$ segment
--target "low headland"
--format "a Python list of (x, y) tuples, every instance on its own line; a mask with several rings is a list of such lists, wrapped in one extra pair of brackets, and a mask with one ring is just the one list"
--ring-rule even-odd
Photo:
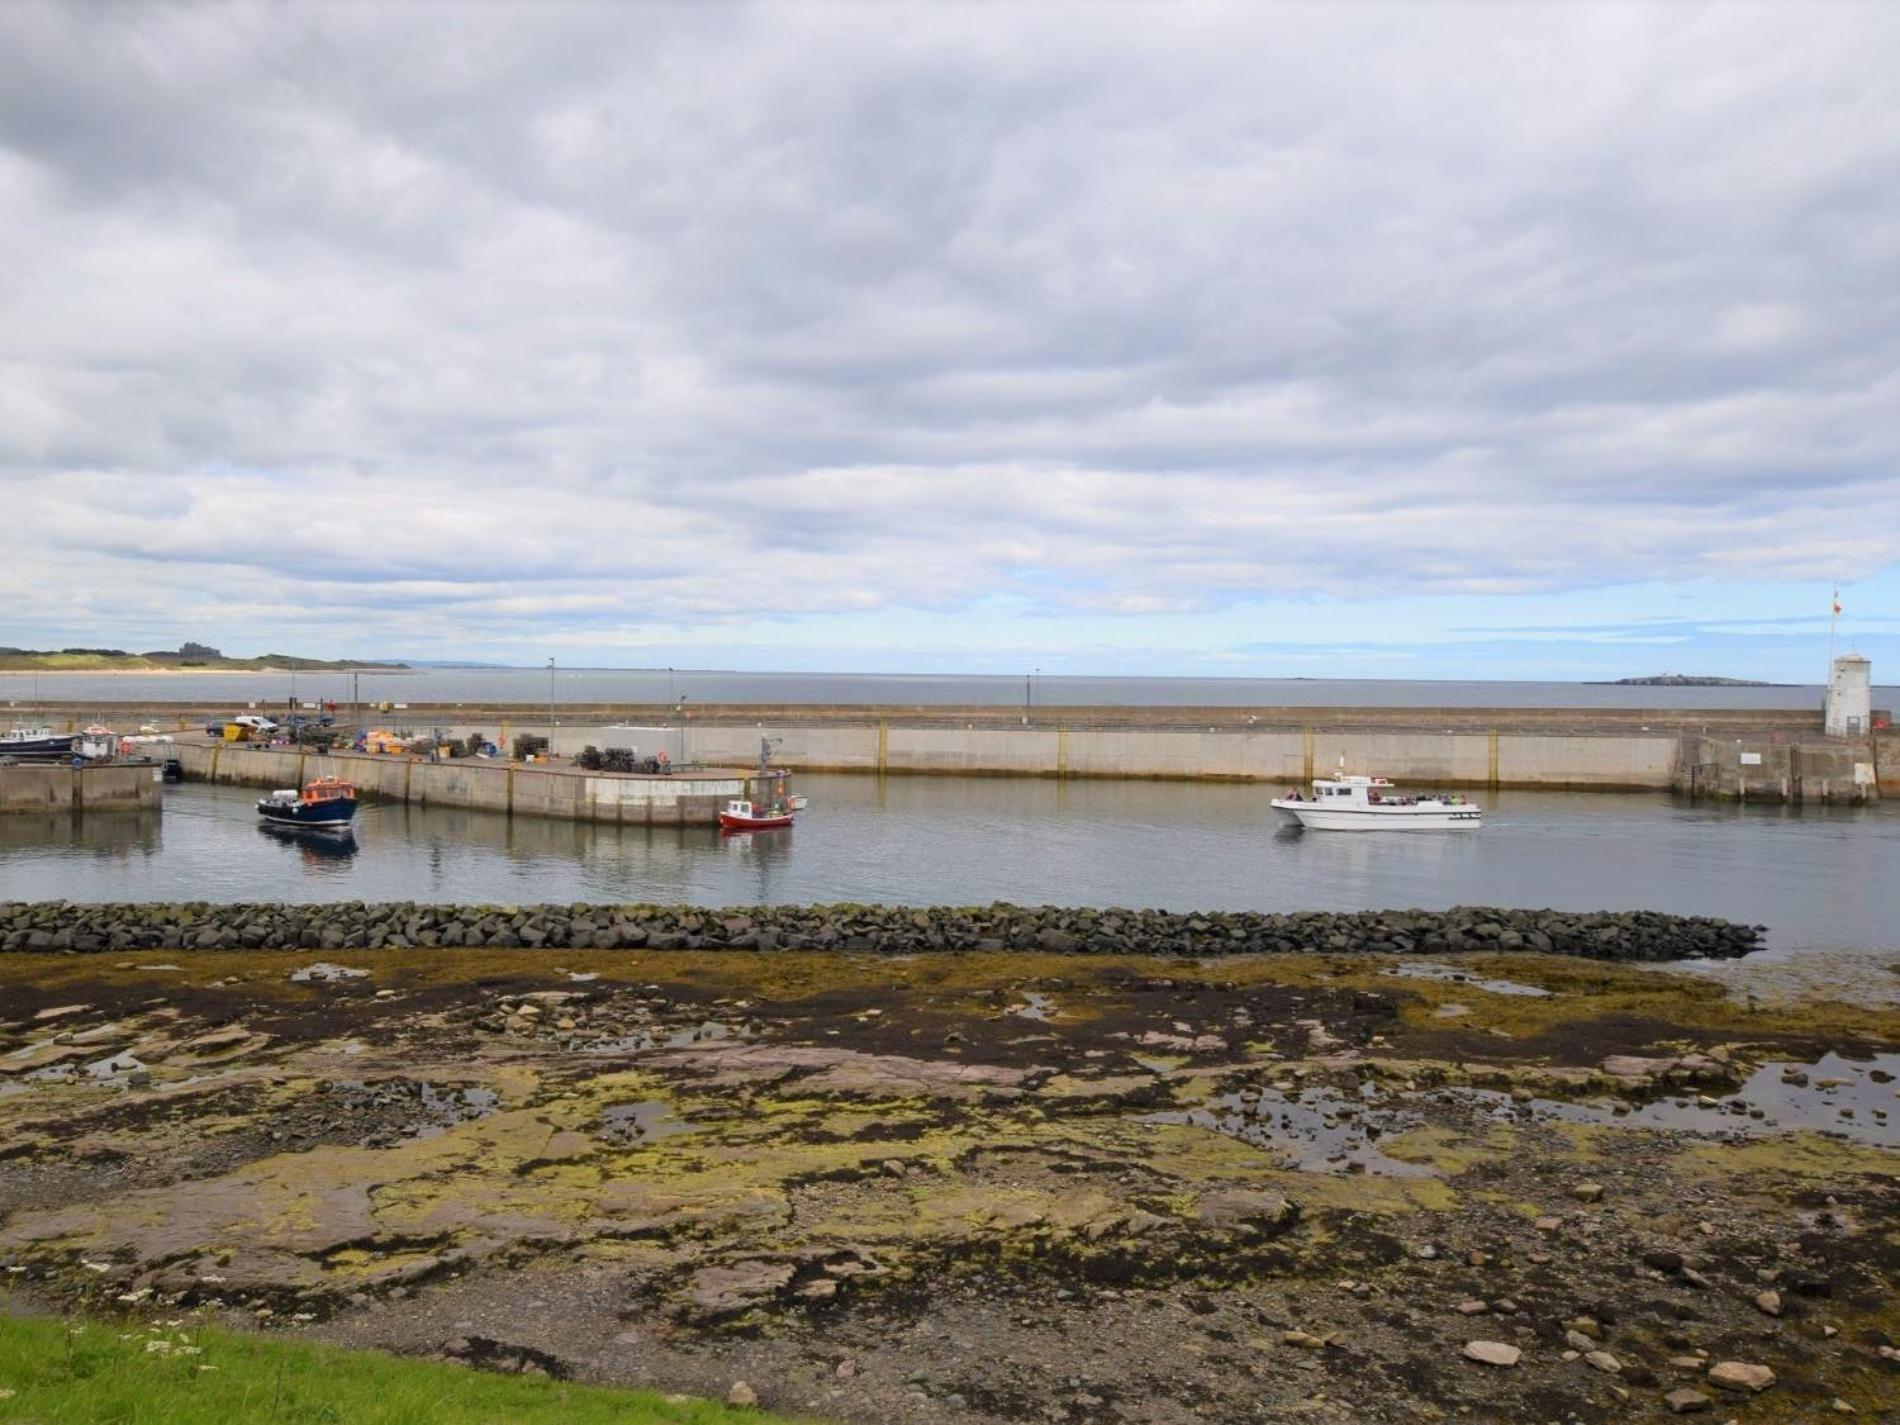
[(19, 1303), (150, 1335), (186, 1323), (576, 1382), (636, 1385), (833, 1421), (1125, 1425), (1442, 1419), (1603, 1421), (1699, 1412), (1751, 1422), (1886, 1417), (1900, 1379), (1899, 1006), (1808, 991), (1752, 994), (1661, 957), (1730, 956), (1758, 942), (1758, 928), (1667, 916), (1486, 910), (1258, 917), (1032, 908), (788, 907), (0, 906), (0, 1278)]
[(395, 673), (411, 671), (408, 665), (344, 660), (323, 660), (271, 652), (250, 657), (228, 657), (216, 649), (188, 644), (178, 650), (159, 650), (140, 653), (104, 648), (68, 648), (48, 651), (0, 646), (0, 673), (191, 673), (256, 671), (267, 672), (362, 672)]

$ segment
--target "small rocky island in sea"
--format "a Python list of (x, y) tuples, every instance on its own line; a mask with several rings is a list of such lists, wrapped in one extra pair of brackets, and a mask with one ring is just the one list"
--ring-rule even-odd
[(1628, 677), (1597, 685), (1675, 687), (1757, 687), (1790, 686), (1762, 681), (1721, 676), (1666, 673), (1656, 675)]

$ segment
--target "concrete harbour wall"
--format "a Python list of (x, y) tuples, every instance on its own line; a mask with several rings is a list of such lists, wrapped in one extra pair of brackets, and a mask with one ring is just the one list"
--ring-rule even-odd
[(737, 774), (649, 778), (594, 774), (564, 768), (514, 765), (490, 761), (429, 762), (410, 758), (353, 754), (327, 755), (238, 744), (179, 744), (178, 753), (188, 779), (260, 787), (295, 787), (317, 777), (337, 776), (352, 781), (366, 798), (531, 816), (617, 824), (713, 825), (725, 801), (744, 794), (745, 779)]
[[(778, 739), (773, 763), (795, 771), (1303, 782), (1337, 767), (1386, 775), (1405, 785), (1452, 788), (1647, 790), (1754, 799), (1855, 801), (1900, 792), (1900, 737), (1876, 709), (1876, 732), (1856, 738), (1826, 738), (1818, 711), (1719, 709), (1301, 708), (1095, 708), (756, 706), (695, 706), (669, 727), (672, 708), (557, 706), (553, 749), (565, 759), (587, 746), (633, 746), (646, 756), (664, 749), (675, 762), (744, 767), (755, 764), (762, 735)], [(519, 767), (504, 794), (455, 786), (459, 764), (445, 764), (399, 789), (370, 788), (381, 795), (500, 810), (546, 804), (546, 815), (569, 816), (584, 804), (601, 820), (641, 820), (614, 800), (632, 794), (601, 788), (531, 787), (519, 779), (547, 773)], [(418, 707), (363, 715), (363, 725), (485, 735), (505, 744), (518, 733), (547, 734), (547, 712), (525, 707)], [(149, 707), (71, 709), (74, 717), (190, 727), (203, 710), (173, 705), (168, 714)], [(1715, 764), (1758, 750), (1768, 771), (1726, 774)]]
[(162, 786), (157, 765), (133, 763), (90, 765), (78, 769), (66, 764), (26, 763), (0, 768), (0, 814), (81, 814), (88, 812), (157, 810), (162, 803)]
[(773, 764), (800, 771), (1144, 779), (1226, 780), (1303, 783), (1345, 764), (1353, 772), (1376, 772), (1406, 784), (1475, 789), (1500, 787), (1666, 790), (1673, 785), (1678, 739), (1672, 735), (1600, 735), (1478, 730), (1434, 732), (1369, 729), (1137, 729), (1076, 726), (947, 728), (882, 721), (856, 726), (692, 724), (649, 746), (626, 729), (597, 726), (557, 726), (553, 747), (559, 756), (571, 756), (586, 746), (637, 745), (643, 756), (664, 746), (677, 761), (733, 764), (756, 762), (761, 737), (773, 737)]
[(1860, 804), (1880, 799), (1878, 744), (1871, 738), (1812, 739), (1795, 741), (1769, 736), (1748, 737), (1683, 737), (1673, 789), (1694, 797), (1774, 803)]

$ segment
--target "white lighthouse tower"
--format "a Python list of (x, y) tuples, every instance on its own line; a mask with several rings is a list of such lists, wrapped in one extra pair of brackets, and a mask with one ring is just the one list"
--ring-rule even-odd
[(1824, 730), (1828, 736), (1845, 737), (1863, 736), (1871, 730), (1872, 703), (1871, 661), (1858, 653), (1849, 652), (1833, 658), (1825, 703)]

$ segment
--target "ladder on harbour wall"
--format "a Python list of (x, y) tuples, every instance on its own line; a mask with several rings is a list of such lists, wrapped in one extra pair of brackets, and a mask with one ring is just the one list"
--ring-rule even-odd
[(1866, 748), (1767, 741), (1752, 746), (1742, 741), (1723, 742), (1698, 735), (1685, 735), (1679, 742), (1673, 787), (1693, 800), (1712, 798), (1746, 803), (1749, 799), (1796, 806), (1810, 803), (1864, 805), (1879, 802), (1878, 768), (1871, 740)]

